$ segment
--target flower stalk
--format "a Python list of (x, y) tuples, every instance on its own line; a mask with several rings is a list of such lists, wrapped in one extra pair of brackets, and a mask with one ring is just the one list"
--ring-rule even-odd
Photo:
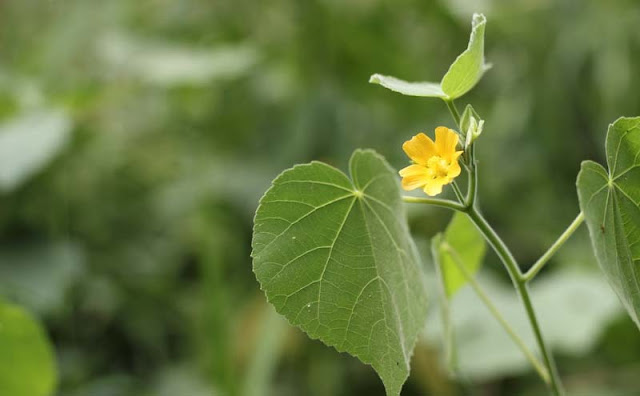
[[(579, 226), (584, 221), (581, 213), (569, 227), (551, 247), (525, 275), (508, 247), (482, 215), (477, 205), (477, 166), (475, 158), (475, 146), (472, 142), (466, 149), (465, 155), (468, 159), (468, 166), (464, 166), (468, 173), (468, 182), (467, 193), (465, 199), (454, 181), (452, 185), (457, 197), (460, 202), (427, 198), (403, 197), (405, 202), (423, 203), (436, 205), (463, 212), (467, 215), (503, 263), (522, 302), (528, 319), (545, 366), (543, 371), (537, 368), (541, 377), (549, 387), (553, 395), (558, 396), (565, 394), (559, 377), (553, 357), (546, 343), (533, 306), (527, 284)], [(452, 100), (444, 100), (456, 124), (460, 127), (460, 114)]]

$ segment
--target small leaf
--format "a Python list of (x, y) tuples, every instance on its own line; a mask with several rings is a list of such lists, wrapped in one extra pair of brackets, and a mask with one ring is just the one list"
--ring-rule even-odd
[(491, 66), (484, 63), (484, 34), (486, 23), (486, 19), (484, 15), (480, 14), (474, 14), (472, 22), (472, 31), (467, 49), (457, 57), (443, 78), (441, 84), (442, 90), (451, 100), (462, 96), (474, 87), (483, 75)]
[[(484, 240), (468, 217), (462, 213), (456, 212), (446, 230), (440, 243), (438, 251), (439, 255), (438, 260), (441, 266), (442, 276), (446, 293), (450, 297), (454, 295), (459, 289), (467, 283), (467, 277), (459, 270), (458, 265), (463, 265), (468, 274), (472, 276), (477, 273), (481, 266), (486, 249)], [(457, 263), (453, 261), (457, 259)]]
[(599, 265), (604, 272), (609, 282), (618, 295), (636, 325), (640, 328), (640, 117), (634, 118), (620, 118), (610, 125), (607, 133), (606, 146), (608, 170), (593, 161), (583, 161), (577, 181), (578, 194), (581, 209), (584, 213), (589, 232)]
[(409, 96), (434, 97), (450, 100), (460, 97), (472, 89), (491, 65), (484, 63), (484, 32), (486, 24), (486, 18), (481, 14), (474, 14), (472, 22), (472, 31), (467, 49), (457, 57), (450, 67), (440, 83), (432, 82), (408, 82), (395, 77), (376, 74), (371, 76), (369, 82), (381, 85), (390, 90)]
[(369, 82), (381, 85), (386, 88), (399, 93), (410, 96), (432, 97), (447, 98), (447, 96), (442, 90), (439, 83), (429, 82), (409, 82), (390, 76), (386, 76), (378, 74), (374, 74), (370, 78)]
[(374, 368), (380, 376), (389, 395), (398, 395), (409, 373), (410, 360), (417, 337), (423, 326), (426, 315), (426, 288), (419, 258), (407, 226), (396, 173), (383, 158), (371, 151), (356, 150), (350, 160), (351, 180), (339, 170), (320, 162), (297, 166), (282, 173), (262, 198), (256, 214), (253, 241), (254, 272), (270, 303), (294, 325), (298, 326), (313, 339), (318, 339), (342, 352), (348, 352)]
[(32, 317), (19, 307), (0, 300), (0, 394), (16, 396), (45, 396), (53, 393), (57, 382), (55, 362), (51, 346), (42, 327)]

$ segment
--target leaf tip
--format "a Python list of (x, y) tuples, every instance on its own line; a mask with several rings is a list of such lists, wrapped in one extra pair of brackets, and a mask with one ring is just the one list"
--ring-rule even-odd
[(381, 84), (382, 80), (382, 75), (376, 73), (376, 74), (371, 75), (369, 79), (369, 83), (376, 84)]
[(484, 14), (480, 13), (474, 13), (472, 17), (472, 28), (476, 28), (478, 25), (486, 23), (486, 18)]

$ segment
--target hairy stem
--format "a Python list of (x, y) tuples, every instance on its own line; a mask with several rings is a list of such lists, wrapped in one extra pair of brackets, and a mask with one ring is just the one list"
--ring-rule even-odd
[(533, 279), (549, 260), (581, 225), (584, 220), (584, 215), (581, 211), (569, 226), (554, 243), (535, 263), (524, 275), (523, 278), (527, 282)]
[(465, 204), (467, 207), (471, 207), (475, 205), (476, 201), (477, 191), (477, 182), (478, 178), (477, 173), (477, 167), (475, 161), (475, 145), (472, 144), (470, 148), (470, 168), (468, 174), (469, 180), (466, 199), (465, 200)]
[[(467, 214), (502, 261), (524, 306), (529, 321), (549, 376), (548, 384), (553, 395), (560, 396), (564, 393), (557, 371), (554, 360), (544, 340), (536, 314), (532, 304), (527, 284), (527, 279), (520, 269), (514, 257), (506, 245), (480, 213), (476, 205), (477, 195), (477, 172), (475, 159), (474, 144), (469, 155), (469, 182), (467, 196), (461, 210)], [(453, 100), (444, 100), (456, 124), (460, 129), (460, 114)]]
[(461, 119), (460, 114), (452, 98), (448, 100), (444, 100), (455, 122), (457, 127), (460, 128), (460, 123)]
[(458, 372), (457, 353), (457, 349), (455, 339), (455, 334), (452, 326), (450, 313), (449, 300), (445, 287), (445, 283), (438, 252), (438, 245), (436, 244), (434, 239), (432, 239), (431, 248), (431, 253), (434, 260), (436, 275), (439, 280), (438, 287), (440, 298), (439, 304), (443, 330), (443, 337), (445, 345), (445, 349), (447, 365), (451, 372)]
[(511, 338), (520, 349), (544, 381), (549, 385), (550, 379), (548, 371), (533, 353), (529, 349), (521, 338), (517, 334), (502, 315), (481, 286), (469, 272), (465, 267), (461, 259), (456, 251), (447, 244), (444, 247), (453, 259), (454, 263), (478, 296), (490, 312)]
[(457, 198), (460, 202), (463, 202), (464, 200), (463, 195), (460, 189), (455, 180), (452, 183), (452, 187), (455, 194)]
[(511, 278), (515, 288), (522, 301), (542, 357), (549, 373), (549, 386), (553, 394), (558, 396), (563, 394), (562, 387), (553, 358), (546, 344), (534, 309), (531, 300), (526, 281), (515, 259), (505, 244), (493, 229), (479, 212), (475, 206), (468, 208), (467, 214), (488, 242), (504, 264)]
[(419, 197), (403, 196), (402, 198), (404, 202), (411, 203), (419, 203), (426, 204), (443, 207), (458, 211), (464, 211), (466, 210), (465, 206), (457, 202), (442, 199), (424, 198)]

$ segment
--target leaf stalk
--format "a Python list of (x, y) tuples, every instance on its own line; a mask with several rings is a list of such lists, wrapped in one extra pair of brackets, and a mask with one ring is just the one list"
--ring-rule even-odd
[(549, 373), (547, 369), (529, 349), (528, 347), (502, 315), (482, 287), (469, 272), (464, 266), (460, 257), (457, 252), (445, 243), (443, 247), (451, 256), (454, 263), (463, 275), (474, 291), (490, 312), (507, 333), (514, 342), (520, 349), (544, 381), (548, 384), (550, 383)]
[(580, 226), (584, 220), (584, 215), (581, 211), (569, 226), (552, 245), (533, 265), (523, 276), (525, 282), (531, 281), (550, 259), (562, 246)]

